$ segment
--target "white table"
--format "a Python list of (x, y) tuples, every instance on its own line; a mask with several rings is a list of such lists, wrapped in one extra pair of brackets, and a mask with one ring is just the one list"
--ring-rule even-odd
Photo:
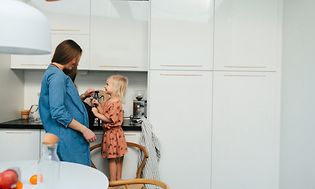
[[(86, 166), (74, 163), (65, 162), (61, 162), (60, 171), (60, 185), (57, 189), (86, 189), (90, 188), (97, 189), (108, 189), (108, 180), (105, 174), (101, 172), (96, 169)], [(23, 189), (37, 189), (36, 185), (32, 185), (29, 183), (29, 179), (32, 175), (36, 174), (37, 166), (37, 160), (29, 160), (27, 161), (20, 161), (4, 162), (0, 162), (0, 172), (1, 172), (9, 168), (18, 167), (21, 172), (21, 180), (23, 183)]]

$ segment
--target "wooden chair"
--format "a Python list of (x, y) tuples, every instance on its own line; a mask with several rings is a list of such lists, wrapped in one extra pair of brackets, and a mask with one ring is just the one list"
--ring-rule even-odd
[[(146, 162), (148, 158), (148, 153), (145, 147), (136, 143), (131, 142), (127, 142), (128, 149), (129, 148), (133, 148), (140, 151), (143, 155), (143, 159), (142, 159), (140, 164), (137, 168), (136, 174), (136, 178), (141, 178), (142, 172)], [(92, 152), (94, 150), (101, 148), (102, 144), (100, 143), (98, 144), (96, 144), (90, 147), (90, 152)], [(92, 167), (97, 169), (95, 165), (91, 159), (91, 167)]]
[[(136, 178), (134, 179), (122, 180), (114, 181), (110, 181), (109, 184), (109, 189), (117, 189), (115, 188), (124, 189), (131, 189), (138, 188), (145, 189), (145, 188), (144, 184), (149, 185), (158, 186), (163, 189), (169, 189), (169, 188), (166, 183), (162, 182), (163, 181), (148, 179), (140, 178)], [(121, 186), (124, 186), (124, 188), (119, 187)]]

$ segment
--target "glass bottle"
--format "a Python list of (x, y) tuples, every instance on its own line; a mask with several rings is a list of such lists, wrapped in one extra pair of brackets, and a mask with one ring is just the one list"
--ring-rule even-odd
[(38, 163), (38, 168), (37, 183), (39, 188), (42, 189), (57, 189), (58, 187), (59, 178), (60, 174), (60, 162), (59, 158), (57, 154), (57, 147), (58, 137), (52, 134), (48, 133), (46, 133), (43, 140), (42, 147), (42, 153)]

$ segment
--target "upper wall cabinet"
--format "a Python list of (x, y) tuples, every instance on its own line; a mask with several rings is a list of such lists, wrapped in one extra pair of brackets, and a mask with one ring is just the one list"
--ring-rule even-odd
[(211, 70), (213, 66), (213, 9), (214, 5), (213, 0), (171, 0), (159, 0), (155, 1), (151, 1), (151, 15), (150, 28), (151, 32), (150, 51), (150, 69), (190, 70)]
[(11, 68), (16, 69), (46, 69), (47, 65), (50, 63), (52, 55), (56, 46), (64, 40), (68, 39), (72, 39), (76, 41), (81, 47), (83, 49), (83, 53), (80, 62), (79, 69), (89, 69), (89, 27), (90, 5), (90, 0), (79, 0), (81, 1), (74, 0), (56, 1), (52, 2), (33, 0), (28, 1), (28, 3), (36, 8), (40, 10), (47, 16), (50, 23), (52, 38), (52, 53), (49, 55), (11, 55)]
[(281, 0), (215, 0), (215, 26), (214, 37), (214, 70), (243, 70), (274, 71), (278, 70), (281, 62), (281, 11)]
[(35, 7), (43, 12), (48, 17), (50, 24), (52, 32), (55, 33), (79, 34), (89, 34), (89, 26), (90, 4), (90, 0), (74, 0), (52, 1), (51, 2), (45, 1), (32, 0), (28, 2)]
[(122, 1), (100, 0), (92, 0), (91, 5), (91, 69), (96, 70), (117, 70), (140, 71), (147, 71), (148, 53), (148, 33), (149, 1)]

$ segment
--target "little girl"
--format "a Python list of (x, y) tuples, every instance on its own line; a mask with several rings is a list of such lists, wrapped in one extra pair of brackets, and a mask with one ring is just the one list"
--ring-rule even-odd
[(121, 127), (122, 125), (124, 112), (123, 111), (122, 103), (127, 87), (128, 83), (128, 79), (126, 77), (119, 75), (111, 75), (106, 81), (105, 89), (105, 93), (110, 96), (104, 103), (103, 108), (95, 99), (91, 102), (96, 106), (92, 110), (95, 116), (101, 120), (102, 120), (102, 126), (105, 132), (104, 131), (102, 146), (102, 157), (108, 159), (109, 165), (110, 180), (112, 181), (121, 179), (122, 173), (123, 158), (127, 151), (127, 145), (124, 133)]

